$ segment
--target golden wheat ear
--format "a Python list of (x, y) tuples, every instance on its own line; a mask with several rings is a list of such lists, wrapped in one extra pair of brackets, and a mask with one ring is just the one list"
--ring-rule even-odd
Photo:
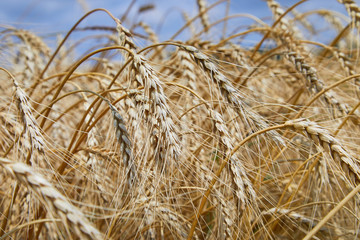
[(91, 222), (87, 219), (80, 209), (71, 204), (69, 200), (62, 194), (44, 177), (40, 173), (36, 172), (33, 168), (23, 163), (15, 162), (5, 158), (0, 158), (0, 164), (4, 168), (17, 180), (32, 190), (40, 201), (46, 206), (50, 214), (54, 216), (59, 216), (66, 228), (70, 229), (71, 232), (84, 239), (103, 239), (103, 237), (99, 230), (95, 228)]
[(115, 128), (115, 134), (118, 141), (120, 145), (120, 150), (122, 154), (123, 162), (125, 166), (126, 170), (126, 174), (128, 179), (128, 184), (131, 188), (138, 177), (137, 170), (133, 157), (132, 149), (132, 145), (128, 131), (124, 120), (117, 109), (109, 100), (102, 96), (90, 90), (81, 90), (87, 92), (94, 94), (103, 100), (107, 103), (110, 109), (113, 119), (113, 125)]
[(351, 156), (339, 142), (336, 138), (331, 135), (326, 129), (322, 128), (317, 124), (313, 122), (302, 119), (292, 120), (285, 123), (297, 130), (301, 130), (305, 134), (317, 144), (323, 147), (332, 157), (336, 162), (341, 167), (347, 178), (349, 182), (355, 186), (360, 183), (360, 168), (358, 164), (355, 159)]
[(15, 89), (15, 96), (17, 101), (17, 105), (20, 112), (22, 122), (24, 126), (24, 133), (29, 144), (23, 144), (29, 148), (29, 152), (32, 155), (33, 150), (36, 150), (41, 153), (44, 153), (45, 141), (42, 135), (41, 130), (33, 114), (32, 106), (29, 101), (29, 98), (23, 89), (19, 85), (15, 78), (9, 71), (5, 69), (0, 67), (0, 70), (2, 70), (8, 74), (12, 81), (13, 85)]
[[(192, 46), (182, 46), (193, 58), (198, 65), (209, 75), (211, 79), (220, 89), (221, 93), (230, 105), (238, 114), (243, 120), (246, 125), (252, 130), (249, 131), (256, 131), (250, 128), (254, 126), (256, 128), (263, 129), (268, 127), (268, 125), (263, 117), (253, 110), (246, 104), (245, 100), (247, 97), (234, 87), (230, 80), (221, 72), (209, 57), (200, 51), (196, 48)], [(283, 141), (281, 137), (278, 133), (274, 131), (270, 131), (269, 134), (276, 141), (283, 144)]]
[(142, 106), (142, 111), (146, 118), (146, 120), (150, 125), (153, 137), (153, 146), (155, 150), (157, 159), (163, 164), (167, 161), (175, 160), (179, 157), (181, 150), (177, 129), (171, 116), (171, 112), (167, 102), (167, 98), (164, 93), (162, 85), (153, 68), (149, 64), (145, 58), (139, 55), (134, 55), (132, 69), (134, 74), (134, 78), (139, 86), (144, 86), (144, 95), (150, 102)]
[(114, 106), (110, 104), (110, 109), (112, 113), (115, 129), (116, 133), (116, 137), (120, 144), (120, 148), (123, 155), (123, 160), (124, 164), (126, 167), (126, 172), (129, 177), (128, 178), (128, 182), (129, 186), (133, 186), (134, 181), (136, 181), (138, 176), (137, 175), (136, 165), (135, 164), (133, 158), (131, 142), (129, 136), (124, 120)]

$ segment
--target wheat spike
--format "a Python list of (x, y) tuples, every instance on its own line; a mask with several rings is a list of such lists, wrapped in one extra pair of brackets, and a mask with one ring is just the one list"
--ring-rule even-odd
[(53, 187), (51, 183), (47, 181), (44, 177), (29, 166), (23, 163), (15, 162), (5, 158), (0, 158), (0, 163), (14, 178), (27, 186), (34, 191), (37, 196), (46, 206), (50, 207), (51, 213), (55, 215), (60, 215), (66, 222), (67, 227), (71, 228), (79, 237), (89, 239), (103, 239), (102, 235), (88, 220), (82, 212), (68, 201), (66, 197)]
[(16, 80), (12, 77), (14, 88), (15, 86), (15, 91), (18, 103), (18, 107), (20, 111), (21, 115), (21, 119), (25, 126), (25, 130), (27, 135), (28, 133), (31, 149), (36, 149), (40, 152), (44, 152), (45, 141), (44, 140), (42, 136), (41, 131), (33, 115), (31, 110), (31, 106), (28, 100), (28, 98), (26, 94), (19, 85)]
[[(251, 124), (248, 123), (249, 120), (255, 124), (255, 126), (261, 129), (266, 128), (268, 125), (261, 116), (257, 113), (251, 110), (245, 102), (246, 97), (238, 90), (234, 87), (228, 79), (220, 72), (216, 66), (210, 59), (210, 58), (196, 48), (191, 46), (182, 46), (194, 59), (211, 77), (215, 84), (220, 88), (220, 92), (231, 105), (234, 109), (244, 120), (247, 125), (251, 128)], [(283, 142), (280, 136), (274, 131), (269, 131), (272, 138), (281, 143)]]
[(357, 185), (360, 183), (360, 169), (358, 165), (353, 158), (345, 149), (339, 142), (339, 141), (330, 134), (326, 129), (322, 128), (317, 124), (313, 122), (302, 119), (296, 120), (290, 120), (285, 123), (297, 130), (301, 130), (302, 131), (317, 144), (323, 147), (341, 167), (348, 179), (352, 184)]
[(209, 29), (209, 19), (208, 14), (204, 11), (206, 11), (206, 1), (204, 0), (197, 0), (197, 4), (199, 9), (201, 21), (203, 25), (205, 31), (207, 32)]
[(346, 9), (346, 10), (351, 18), (353, 24), (358, 28), (360, 27), (360, 9), (357, 5), (353, 0), (338, 0), (338, 2), (344, 5)]
[(170, 159), (179, 157), (180, 151), (180, 146), (178, 134), (176, 132), (176, 128), (170, 116), (170, 111), (167, 103), (167, 99), (163, 91), (160, 81), (152, 68), (142, 56), (138, 55), (134, 55), (133, 66), (132, 68), (134, 73), (136, 82), (141, 86), (144, 86), (144, 93), (146, 97), (151, 102), (143, 110), (144, 114), (147, 118), (148, 122), (152, 125), (154, 131), (153, 135), (155, 139), (154, 143), (159, 159), (167, 159), (167, 152), (169, 155)]
[(134, 181), (136, 180), (137, 176), (136, 166), (133, 159), (132, 152), (131, 142), (129, 138), (129, 135), (126, 128), (124, 120), (114, 106), (110, 104), (110, 110), (111, 110), (114, 121), (114, 126), (116, 130), (116, 137), (120, 144), (120, 148), (123, 155), (123, 161), (125, 166), (126, 166), (127, 173), (129, 176), (128, 183), (131, 187), (132, 186)]

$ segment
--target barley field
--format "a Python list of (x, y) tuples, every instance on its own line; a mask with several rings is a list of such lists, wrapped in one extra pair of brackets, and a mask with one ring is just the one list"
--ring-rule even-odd
[[(224, 14), (223, 19), (212, 21), (211, 10), (221, 6), (229, 6), (230, 1), (219, 1), (211, 4), (204, 0), (197, 0), (197, 15), (184, 17), (184, 27), (174, 30), (174, 36), (162, 42), (156, 32), (146, 21), (129, 23), (125, 16), (117, 18), (109, 9), (95, 9), (74, 20), (74, 26), (54, 44), (49, 44), (46, 39), (28, 30), (9, 27), (1, 29), (0, 106), (0, 239), (266, 239), (360, 239), (360, 110), (360, 67), (360, 7), (353, 0), (338, 0), (339, 12), (323, 8), (301, 12), (297, 10), (305, 1), (285, 7), (273, 0), (263, 2), (272, 11), (272, 16), (244, 16), (253, 20), (252, 24), (239, 27), (236, 32), (228, 31), (230, 19), (238, 17)], [(111, 26), (77, 26), (85, 20), (100, 12), (113, 21)], [(336, 33), (326, 43), (317, 33), (317, 23), (312, 21), (314, 15), (326, 24), (326, 28)], [(83, 38), (71, 37), (80, 30), (89, 33)], [(99, 39), (100, 44), (80, 45), (91, 39)], [(260, 36), (259, 40), (245, 41), (251, 33)], [(178, 35), (185, 31), (189, 33), (187, 39), (179, 40)], [(151, 4), (136, 11), (153, 11)]]

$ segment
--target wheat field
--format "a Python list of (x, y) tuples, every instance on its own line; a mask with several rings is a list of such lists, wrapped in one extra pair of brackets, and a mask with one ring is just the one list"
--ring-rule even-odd
[[(204, 0), (197, 0), (198, 15), (184, 17), (184, 28), (174, 29), (174, 36), (166, 41), (160, 41), (157, 32), (146, 22), (131, 22), (115, 17), (111, 10), (95, 9), (74, 20), (74, 26), (52, 46), (46, 39), (28, 30), (9, 27), (1, 29), (0, 142), (0, 239), (282, 239), (360, 239), (360, 144), (360, 73), (358, 65), (360, 58), (360, 8), (353, 0), (338, 0), (339, 7), (345, 10), (347, 15), (324, 8), (303, 12), (297, 10), (304, 0), (286, 8), (273, 0), (265, 1), (273, 16), (250, 16), (254, 24), (240, 27), (236, 32), (226, 31), (227, 21), (236, 16), (224, 15), (220, 21), (214, 21), (210, 12), (220, 6), (229, 6), (230, 1), (221, 1), (211, 4)], [(100, 11), (113, 21), (111, 26), (90, 26), (80, 29), (79, 23)], [(312, 15), (322, 20), (336, 36), (325, 42), (319, 40)], [(92, 38), (102, 43), (84, 47), (79, 44)], [(261, 40), (246, 41), (246, 37), (256, 32)], [(87, 31), (85, 38), (71, 38), (78, 31)], [(188, 39), (180, 40), (176, 37), (184, 31), (189, 33)], [(154, 11), (149, 4), (137, 11)], [(271, 18), (271, 24), (262, 21), (265, 17)]]

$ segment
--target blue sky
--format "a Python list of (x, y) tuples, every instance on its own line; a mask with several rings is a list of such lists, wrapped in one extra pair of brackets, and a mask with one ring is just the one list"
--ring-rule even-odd
[[(131, 1), (129, 0), (3, 0), (0, 11), (0, 25), (9, 25), (29, 29), (41, 35), (45, 36), (56, 33), (65, 33), (85, 12), (81, 2), (85, 3), (87, 9), (101, 8), (106, 8), (116, 16), (120, 17), (124, 13)], [(161, 40), (166, 40), (181, 27), (185, 23), (180, 12), (185, 11), (190, 17), (197, 14), (197, 9), (196, 0), (137, 0), (129, 17), (130, 22), (123, 23), (126, 27), (138, 20), (142, 20), (151, 25), (153, 29), (158, 30)], [(267, 23), (271, 23), (271, 13), (268, 8), (266, 2), (261, 0), (231, 0), (230, 14), (243, 13), (248, 13), (265, 20)], [(346, 15), (345, 8), (335, 0), (309, 0), (296, 9), (300, 12), (324, 8), (331, 9)], [(103, 13), (95, 13), (86, 20), (81, 26), (100, 25), (114, 26), (113, 22)], [(225, 2), (209, 12), (211, 23), (221, 18), (225, 15)], [(231, 21), (229, 25), (229, 31), (236, 26), (247, 26), (253, 21), (245, 18), (238, 18)], [(137, 13), (138, 7), (152, 3), (156, 7), (152, 10), (139, 15)], [(277, 0), (282, 6), (288, 7), (297, 2), (297, 0)], [(322, 29), (321, 22), (317, 22), (316, 18), (313, 19), (318, 25), (319, 32)], [(209, 5), (215, 2), (214, 0), (207, 0)], [(218, 26), (220, 32), (222, 26)], [(186, 31), (182, 37), (186, 37)], [(201, 26), (198, 21), (197, 26)]]

